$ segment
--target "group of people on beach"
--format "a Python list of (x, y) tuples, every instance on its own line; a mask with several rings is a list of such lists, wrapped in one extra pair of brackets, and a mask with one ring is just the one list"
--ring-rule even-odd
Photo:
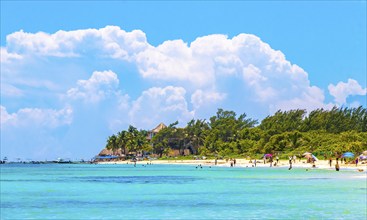
[[(230, 163), (230, 167), (232, 167), (236, 166), (236, 162), (237, 162), (235, 158), (230, 158), (225, 160), (227, 161), (225, 162), (229, 162)], [(218, 159), (219, 158), (215, 158), (214, 164), (217, 165), (218, 161), (217, 163)]]
[[(289, 156), (289, 166), (290, 164), (289, 170), (292, 169), (292, 163), (296, 163), (297, 156), (295, 155), (291, 156)], [(277, 166), (279, 162), (279, 157), (277, 156), (276, 155), (275, 159), (276, 160), (273, 165), (273, 158), (272, 156), (270, 157), (269, 158), (270, 167), (274, 166), (272, 165)], [(264, 155), (263, 160), (265, 165), (266, 163), (266, 159), (267, 159)], [(255, 165), (256, 167), (256, 163), (255, 161)]]
[[(279, 164), (280, 160), (278, 155), (274, 155), (268, 154), (263, 156), (263, 161), (264, 165), (268, 163), (269, 163), (270, 167), (276, 167), (280, 165), (285, 165), (283, 164)], [(347, 159), (343, 157), (340, 157), (336, 156), (335, 159), (336, 160), (335, 169), (336, 171), (340, 171), (340, 167), (342, 163), (348, 164), (352, 163), (358, 166), (359, 160), (358, 156), (356, 159), (355, 159), (347, 161)], [(298, 158), (301, 163), (302, 156), (300, 155), (297, 156), (296, 155), (290, 156), (288, 158), (289, 167), (288, 170), (292, 169), (294, 164), (298, 161), (297, 160)], [(305, 156), (306, 159), (307, 157), (307, 163), (312, 165), (313, 168), (316, 168), (316, 164), (317, 158), (312, 155), (312, 157), (309, 157)], [(237, 160), (234, 158), (227, 158), (229, 159), (225, 159), (226, 164), (227, 164), (231, 167), (235, 167), (237, 164)], [(249, 163), (253, 165), (249, 165), (249, 166), (256, 167), (259, 162), (261, 163), (259, 160), (255, 159), (251, 159), (250, 158)], [(330, 169), (333, 165), (333, 158), (331, 157), (326, 157), (325, 155), (325, 158), (328, 162)], [(132, 164), (135, 168), (137, 165), (137, 161), (134, 157), (130, 162), (132, 162)], [(213, 161), (215, 166), (218, 165), (218, 158), (214, 158), (216, 159)], [(147, 161), (147, 164), (141, 166), (152, 165), (152, 161)], [(200, 165), (196, 166), (196, 168), (202, 168), (204, 167), (200, 164)], [(359, 169), (358, 171), (363, 171), (363, 169)], [(244, 163), (243, 162), (242, 163), (240, 159), (240, 164)], [(322, 164), (324, 163), (321, 163), (321, 167), (323, 167)], [(128, 161), (127, 164), (131, 164)], [(208, 167), (211, 168), (211, 166)], [(224, 162), (219, 162), (222, 163)]]
[(230, 162), (230, 166), (232, 167), (236, 166), (236, 159), (232, 159), (231, 157)]
[[(340, 163), (343, 163), (343, 161), (345, 165), (347, 162), (346, 158), (342, 158), (336, 157), (336, 162), (335, 167), (336, 171), (339, 171), (340, 169), (339, 160), (340, 158)], [(354, 161), (355, 165), (358, 166), (359, 160), (358, 156)], [(332, 166), (332, 162), (333, 160), (330, 156), (329, 161), (329, 165), (331, 169)]]

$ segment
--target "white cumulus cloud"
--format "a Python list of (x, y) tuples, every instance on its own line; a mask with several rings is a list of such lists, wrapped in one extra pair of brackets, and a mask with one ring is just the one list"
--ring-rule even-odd
[(276, 102), (276, 103), (270, 106), (270, 112), (273, 113), (280, 109), (283, 110), (304, 109), (308, 112), (310, 112), (313, 110), (320, 108), (327, 109), (331, 109), (334, 105), (331, 103), (324, 103), (324, 99), (325, 99), (323, 91), (319, 88), (315, 86), (312, 86), (301, 94), (299, 97), (294, 98)]
[(1, 63), (4, 64), (2, 63), (7, 63), (11, 61), (12, 60), (17, 60), (22, 59), (22, 56), (18, 54), (14, 53), (9, 53), (6, 48), (2, 47), (1, 47), (0, 51)]
[(226, 94), (213, 91), (205, 91), (198, 89), (191, 95), (191, 102), (193, 105), (194, 109), (197, 109), (204, 105), (218, 102), (223, 100), (226, 96)]
[(162, 122), (169, 123), (173, 122), (177, 120), (180, 122), (185, 122), (193, 118), (193, 113), (189, 111), (185, 97), (186, 91), (183, 87), (179, 87), (168, 86), (164, 88), (154, 87), (142, 92), (142, 95), (136, 100), (132, 103), (132, 107), (129, 113), (132, 124), (136, 126), (148, 129), (154, 127), (157, 123)]
[(151, 46), (138, 54), (135, 61), (138, 68), (143, 77), (161, 80), (176, 81), (176, 80), (193, 83), (196, 85), (201, 86), (214, 82), (212, 62), (207, 63), (203, 57), (197, 56), (195, 55), (193, 50), (185, 43), (181, 40), (176, 40), (174, 41), (167, 41), (156, 47)]
[(80, 99), (88, 103), (95, 103), (100, 101), (111, 95), (115, 95), (116, 94), (119, 81), (117, 76), (115, 72), (108, 70), (110, 71), (97, 71), (93, 72), (92, 76), (87, 80), (78, 80), (77, 87), (69, 89), (67, 92), (67, 97), (73, 99)]
[(65, 31), (61, 30), (53, 34), (49, 34), (44, 32), (31, 33), (27, 33), (22, 30), (13, 33), (7, 36), (7, 50), (19, 54), (33, 54), (45, 56), (70, 57), (85, 55), (90, 53), (94, 53), (93, 55), (101, 54), (105, 56), (109, 56), (115, 58), (119, 58), (127, 60), (138, 52), (145, 49), (147, 45), (145, 33), (139, 30), (134, 30), (130, 32), (127, 32), (116, 26), (106, 26), (105, 28), (97, 29), (89, 29), (70, 31)]
[[(147, 50), (140, 52), (137, 56), (136, 63), (143, 77), (162, 80), (179, 82), (189, 88), (200, 89), (223, 90), (223, 88), (219, 88), (221, 83), (229, 79), (240, 80), (244, 82), (241, 87), (230, 87), (230, 91), (224, 91), (231, 96), (245, 88), (250, 92), (251, 101), (256, 102), (265, 103), (271, 106), (283, 106), (280, 104), (286, 101), (290, 104), (295, 103), (290, 101), (298, 99), (306, 107), (310, 103), (316, 103), (320, 106), (319, 93), (315, 97), (314, 88), (310, 84), (307, 73), (303, 69), (287, 60), (282, 52), (273, 49), (258, 37), (250, 34), (240, 34), (231, 38), (225, 35), (216, 34), (200, 37), (198, 38), (189, 45), (181, 40), (167, 41), (156, 47), (150, 46)], [(307, 101), (303, 101), (304, 97), (308, 97)], [(193, 96), (197, 97), (198, 93)]]
[(352, 79), (348, 79), (347, 83), (343, 82), (339, 82), (335, 85), (331, 84), (329, 84), (328, 88), (329, 92), (334, 98), (335, 102), (339, 104), (345, 104), (349, 96), (358, 95), (366, 95), (367, 93), (367, 88), (362, 88), (362, 87), (356, 80)]
[[(9, 61), (34, 56), (56, 56), (62, 59), (66, 57), (85, 57), (89, 58), (102, 57), (113, 64), (120, 62), (127, 62), (135, 66), (142, 80), (149, 79), (153, 87), (164, 88), (171, 86), (184, 89), (186, 94), (182, 96), (187, 104), (185, 96), (191, 97), (191, 102), (194, 110), (203, 106), (208, 102), (221, 104), (223, 101), (235, 103), (240, 107), (252, 106), (257, 104), (262, 107), (267, 106), (269, 111), (278, 108), (286, 109), (302, 107), (308, 109), (324, 107), (328, 107), (323, 90), (311, 84), (307, 72), (297, 65), (291, 63), (281, 51), (275, 49), (255, 35), (242, 33), (232, 37), (221, 34), (215, 34), (199, 37), (192, 42), (185, 42), (181, 39), (173, 40), (168, 40), (157, 46), (150, 45), (144, 32), (140, 30), (126, 31), (117, 26), (107, 26), (99, 29), (87, 29), (68, 31), (61, 30), (54, 33), (27, 33), (22, 30), (8, 35), (6, 39), (6, 46), (1, 50), (6, 56), (5, 60)], [(119, 93), (118, 86), (119, 80), (111, 70), (102, 72), (94, 72), (90, 79), (77, 81), (77, 86), (67, 91), (67, 97), (90, 103), (97, 103), (113, 94)], [(348, 96), (358, 94), (365, 94), (365, 89), (357, 86), (358, 82), (349, 81), (345, 84), (329, 85), (330, 94), (335, 97), (335, 102), (339, 104), (345, 103)], [(100, 65), (106, 68), (104, 63), (99, 63), (97, 58), (96, 66)], [(15, 93), (15, 85), (8, 83)], [(186, 108), (186, 112), (194, 113)], [(124, 108), (129, 105), (123, 103)]]
[(58, 110), (52, 109), (28, 108), (23, 108), (14, 113), (8, 113), (4, 106), (0, 106), (1, 112), (1, 128), (6, 129), (9, 127), (28, 127), (31, 129), (36, 127), (55, 128), (59, 126), (71, 124), (72, 122), (72, 115), (73, 111), (71, 107), (66, 107), (62, 109)]

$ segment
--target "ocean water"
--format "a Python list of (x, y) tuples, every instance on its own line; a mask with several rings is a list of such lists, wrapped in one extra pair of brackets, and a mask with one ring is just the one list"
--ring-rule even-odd
[(138, 165), (134, 167), (130, 165), (58, 164), (36, 164), (32, 165), (14, 164), (0, 165), (1, 173), (1, 215), (1, 219), (366, 219), (367, 213), (367, 172), (341, 171), (312, 169), (308, 171), (304, 169), (268, 168), (251, 168), (207, 167), (199, 168), (187, 165)]

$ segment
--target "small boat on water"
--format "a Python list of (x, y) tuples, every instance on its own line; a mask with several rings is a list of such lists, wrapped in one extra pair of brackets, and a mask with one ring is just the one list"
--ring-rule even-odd
[(73, 162), (69, 159), (63, 160), (65, 159), (59, 158), (55, 161), (54, 162), (54, 163), (65, 164), (69, 164)]

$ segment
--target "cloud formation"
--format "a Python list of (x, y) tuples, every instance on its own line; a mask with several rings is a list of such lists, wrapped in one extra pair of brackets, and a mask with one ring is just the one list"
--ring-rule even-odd
[(26, 108), (20, 109), (15, 113), (8, 113), (5, 107), (1, 105), (0, 107), (1, 111), (1, 128), (5, 129), (17, 127), (27, 127), (31, 129), (38, 127), (51, 128), (55, 128), (64, 125), (68, 125), (72, 123), (72, 116), (73, 110), (69, 106), (59, 110), (52, 109)]
[(191, 95), (191, 103), (193, 104), (193, 108), (196, 109), (198, 109), (204, 105), (208, 104), (209, 103), (216, 103), (221, 101), (225, 99), (226, 98), (226, 94), (213, 91), (205, 91), (198, 89)]
[(335, 85), (331, 84), (329, 84), (328, 88), (329, 92), (334, 98), (335, 102), (340, 105), (344, 104), (347, 102), (347, 98), (350, 96), (359, 95), (366, 95), (367, 93), (367, 88), (362, 89), (362, 87), (356, 80), (352, 79), (347, 79), (349, 80), (345, 83), (346, 82), (340, 82)]
[[(100, 149), (109, 133), (125, 129), (130, 124), (142, 129), (149, 129), (161, 122), (170, 123), (177, 120), (183, 125), (193, 118), (207, 118), (215, 112), (217, 108), (232, 109), (238, 112), (245, 112), (259, 119), (280, 109), (285, 110), (300, 108), (309, 111), (318, 108), (330, 108), (335, 104), (348, 104), (348, 97), (358, 95), (366, 95), (366, 90), (354, 79), (328, 86), (329, 92), (334, 98), (334, 103), (327, 101), (323, 89), (311, 84), (308, 73), (299, 66), (291, 63), (281, 51), (275, 50), (257, 36), (250, 34), (241, 34), (231, 37), (221, 34), (215, 34), (199, 37), (192, 42), (185, 42), (181, 39), (165, 41), (157, 46), (150, 45), (145, 34), (142, 30), (125, 31), (116, 26), (107, 26), (99, 29), (86, 29), (70, 31), (61, 30), (54, 33), (27, 33), (21, 30), (7, 36), (5, 46), (1, 48), (1, 94), (2, 98), (1, 115), (1, 131), (7, 130), (7, 134), (16, 133), (18, 128), (22, 128), (22, 132), (31, 136), (35, 133), (27, 132), (35, 126), (49, 130), (46, 136), (50, 136), (51, 143), (41, 143), (48, 149), (52, 149), (51, 145), (58, 145), (62, 153), (64, 143), (73, 146), (82, 145)], [(65, 134), (65, 143), (50, 133), (59, 127), (66, 127), (71, 130)], [(21, 147), (14, 138), (8, 140), (8, 145)], [(19, 109), (10, 114), (7, 109)], [(84, 127), (93, 122), (93, 126)]]
[(141, 96), (136, 100), (132, 103), (132, 107), (129, 114), (132, 124), (139, 127), (143, 127), (148, 129), (153, 127), (159, 122), (171, 123), (177, 120), (181, 122), (185, 122), (193, 118), (193, 113), (189, 111), (185, 96), (187, 91), (183, 88), (179, 87), (168, 86), (163, 88), (154, 87), (142, 92)]
[(22, 56), (18, 54), (14, 53), (9, 53), (6, 48), (1, 47), (0, 51), (1, 63), (7, 63), (13, 60), (17, 60), (22, 59)]
[(102, 56), (110, 56), (113, 58), (119, 58), (127, 60), (138, 52), (145, 49), (147, 45), (145, 33), (139, 30), (127, 32), (116, 26), (106, 26), (105, 28), (97, 29), (89, 29), (70, 31), (66, 31), (60, 30), (53, 34), (43, 33), (45, 32), (27, 33), (22, 30), (13, 33), (7, 36), (7, 51), (11, 51), (12, 53), (27, 54), (25, 55), (34, 54), (40, 56), (71, 57), (82, 56), (90, 54), (97, 56), (101, 53)]
[(116, 92), (119, 82), (116, 74), (110, 70), (108, 71), (101, 71), (103, 72), (97, 71), (93, 72), (92, 76), (87, 80), (78, 80), (77, 87), (69, 89), (67, 92), (67, 97), (71, 99), (77, 100), (79, 99), (85, 102), (90, 103), (95, 103), (100, 101), (111, 95), (115, 95), (117, 91)]
[[(86, 29), (70, 31), (61, 30), (51, 34), (42, 32), (34, 33), (27, 33), (22, 30), (8, 35), (6, 47), (1, 47), (2, 63), (15, 62), (20, 59), (31, 56), (61, 57), (67, 59), (78, 57), (98, 57), (117, 62), (127, 62), (135, 66), (142, 79), (149, 79), (154, 88), (183, 88), (186, 96), (191, 97), (192, 110), (184, 110), (191, 112), (208, 103), (221, 103), (230, 99), (234, 102), (243, 103), (249, 102), (263, 106), (268, 106), (269, 113), (281, 109), (302, 108), (310, 110), (317, 108), (328, 107), (333, 103), (326, 103), (324, 92), (318, 87), (311, 85), (306, 72), (299, 66), (288, 61), (281, 51), (272, 49), (269, 45), (253, 34), (240, 34), (231, 38), (222, 34), (215, 34), (199, 37), (190, 43), (179, 40), (168, 40), (157, 46), (148, 43), (145, 33), (140, 30), (126, 31), (117, 26), (108, 26), (98, 29)], [(67, 92), (67, 97), (76, 100), (82, 100), (87, 103), (97, 103), (112, 94), (119, 93), (119, 81), (117, 76), (112, 70), (100, 72), (96, 71), (88, 80), (79, 80), (76, 87), (70, 88)], [(329, 84), (329, 93), (334, 97), (337, 104), (344, 104), (348, 96), (357, 94), (362, 95), (366, 94), (365, 90), (354, 79), (349, 79), (347, 84), (340, 82), (336, 86)], [(5, 82), (5, 93), (21, 96), (22, 92), (15, 86)], [(122, 105), (126, 107), (126, 98)]]

